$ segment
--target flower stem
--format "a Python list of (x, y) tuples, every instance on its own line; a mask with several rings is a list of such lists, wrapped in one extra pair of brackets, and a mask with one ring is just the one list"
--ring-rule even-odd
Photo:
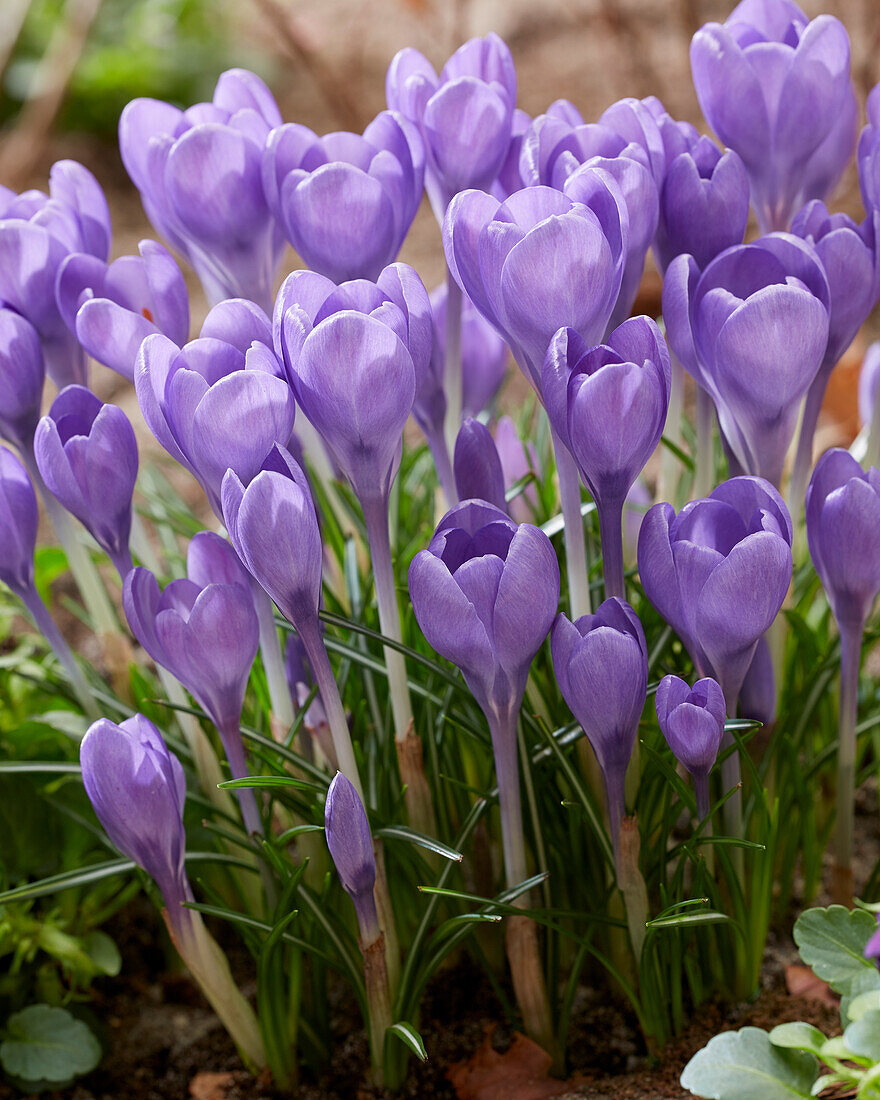
[[(242, 738), (236, 721), (217, 728), (230, 769), (233, 778), (237, 779), (246, 777), (250, 774), (247, 763)], [(257, 805), (254, 790), (249, 787), (236, 790), (245, 827), (249, 835), (262, 836), (264, 831)]]
[(625, 598), (625, 578), (623, 554), (622, 529), (623, 500), (619, 501), (597, 501), (602, 549), (606, 599), (614, 597)]
[(551, 430), (559, 483), (560, 501), (564, 522), (564, 534), (571, 618), (575, 620), (592, 611), (587, 561), (584, 524), (581, 512), (581, 497), (580, 480), (577, 468), (571, 455), (556, 433)]
[(93, 697), (86, 681), (69, 647), (35, 588), (31, 588), (21, 595), (22, 601), (39, 629), (49, 644), (56, 658), (66, 673), (76, 696), (86, 715), (93, 720), (99, 718), (101, 713)]
[(804, 522), (803, 511), (806, 491), (812, 468), (813, 445), (815, 432), (829, 375), (822, 368), (808, 390), (803, 408), (796, 452), (789, 486), (788, 503), (789, 510), (795, 529), (799, 530)]
[(836, 817), (834, 848), (835, 862), (833, 888), (833, 901), (851, 907), (853, 894), (852, 856), (853, 852), (856, 746), (855, 730), (857, 713), (859, 672), (863, 627), (862, 623), (840, 623), (841, 660)]
[(444, 428), (447, 451), (452, 454), (461, 423), (463, 400), (463, 390), (461, 344), (462, 292), (450, 271), (447, 269), (446, 324), (445, 345), (444, 382), (447, 406)]
[(871, 421), (868, 434), (864, 464), (866, 468), (880, 465), (880, 390), (874, 396)]
[(285, 672), (284, 660), (275, 623), (272, 602), (261, 585), (253, 579), (251, 586), (259, 627), (260, 649), (268, 686), (273, 718), (286, 736), (294, 720), (294, 710), (289, 687)]
[[(681, 447), (682, 439), (681, 425), (684, 390), (684, 371), (678, 359), (672, 354), (671, 359), (671, 387), (664, 435), (673, 443)], [(670, 500), (678, 511), (677, 491), (681, 476), (679, 458), (668, 448), (663, 446), (657, 484), (656, 499), (661, 501)]]
[(433, 432), (429, 435), (425, 435), (433, 458), (442, 490), (445, 496), (447, 508), (453, 508), (459, 501), (449, 450), (444, 432)]
[(697, 384), (696, 393), (696, 451), (695, 476), (693, 490), (693, 499), (705, 498), (711, 490), (714, 479), (713, 423), (714, 408), (711, 396), (701, 385)]

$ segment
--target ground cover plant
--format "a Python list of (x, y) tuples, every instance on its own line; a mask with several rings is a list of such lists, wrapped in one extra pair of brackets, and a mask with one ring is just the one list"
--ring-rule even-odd
[[(565, 99), (533, 119), (518, 109), (514, 59), (497, 35), (464, 43), (438, 74), (419, 52), (403, 49), (387, 69), (387, 108), (358, 136), (284, 123), (268, 87), (245, 69), (221, 74), (211, 102), (185, 107), (135, 98), (119, 118), (120, 154), (159, 238), (109, 264), (112, 231), (106, 199), (87, 167), (67, 160), (53, 166), (47, 192), (0, 192), (0, 541), (5, 620), (25, 614), (39, 632), (14, 630), (4, 656), (3, 813), (15, 851), (3, 864), (0, 947), (24, 978), (1, 989), (3, 1071), (25, 1089), (57, 1088), (91, 1069), (101, 1052), (75, 1005), (92, 979), (120, 964), (100, 926), (142, 887), (157, 904), (172, 944), (253, 1071), (289, 1092), (329, 1062), (332, 990), (345, 983), (369, 1038), (372, 1084), (396, 1090), (424, 1051), (419, 1011), (429, 982), (455, 963), (486, 977), (506, 1012), (565, 1074), (576, 995), (590, 985), (629, 1002), (649, 1052), (658, 1053), (707, 999), (756, 993), (769, 929), (821, 888), (824, 852), (832, 846), (832, 925), (850, 928), (843, 1041), (791, 1029), (712, 1040), (681, 1079), (697, 1096), (752, 1097), (718, 1052), (772, 1062), (809, 1096), (821, 1057), (839, 1083), (873, 1094), (877, 872), (854, 899), (854, 792), (880, 763), (880, 698), (862, 660), (878, 638), (872, 610), (880, 584), (880, 348), (864, 359), (861, 438), (814, 460), (815, 427), (828, 379), (880, 297), (880, 89), (870, 94), (860, 134), (845, 27), (784, 0), (743, 1), (724, 24), (706, 24), (692, 40), (693, 81), (708, 125), (725, 147), (670, 117), (657, 99), (622, 99), (590, 123)], [(449, 277), (430, 296), (414, 268), (395, 260), (425, 192), (436, 215)], [(109, 368), (132, 382), (143, 421), (170, 461), (139, 464), (137, 433), (123, 410), (94, 396), (88, 379)], [(824, 205), (855, 151), (865, 215), (859, 224)], [(631, 316), (649, 250), (663, 275), (662, 317)], [(249, 1001), (217, 938), (225, 923), (247, 949), (256, 996)], [(69, 573), (68, 608), (82, 621), (76, 653), (57, 624), (49, 585)], [(175, 255), (196, 272), (211, 308), (193, 340), (186, 283)], [(173, 460), (201, 487), (202, 513), (183, 502)], [(527, 401), (506, 400), (513, 369), (532, 387)], [(57, 538), (36, 550), (39, 500)], [(288, 241), (306, 266), (280, 277)]]

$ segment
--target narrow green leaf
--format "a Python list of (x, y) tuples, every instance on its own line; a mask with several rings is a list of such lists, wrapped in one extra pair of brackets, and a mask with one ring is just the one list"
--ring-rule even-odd
[(385, 1037), (393, 1035), (406, 1045), (422, 1062), (427, 1062), (428, 1056), (421, 1035), (413, 1025), (407, 1021), (400, 1021), (387, 1028)]
[(704, 912), (680, 914), (657, 918), (646, 922), (646, 927), (655, 930), (727, 923), (731, 923), (731, 918), (724, 913), (710, 910)]
[(462, 862), (463, 854), (430, 837), (404, 826), (395, 825), (381, 828), (374, 832), (374, 836), (383, 839), (399, 839), (415, 844), (434, 852), (453, 862)]
[(319, 784), (306, 780), (280, 775), (269, 775), (265, 776), (253, 776), (223, 781), (216, 785), (221, 789), (273, 788), (294, 787), (300, 789), (308, 789), (323, 793), (323, 789)]

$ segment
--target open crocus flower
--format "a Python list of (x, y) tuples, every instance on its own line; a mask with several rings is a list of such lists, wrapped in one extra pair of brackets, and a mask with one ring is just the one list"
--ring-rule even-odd
[(58, 161), (52, 167), (49, 178), (49, 194), (34, 190), (19, 195), (0, 187), (0, 301), (27, 319), (39, 334), (47, 371), (59, 387), (72, 383), (85, 383), (87, 376), (86, 360), (81, 347), (64, 322), (56, 301), (56, 282), (62, 263), (70, 253), (86, 253), (105, 263), (110, 250), (111, 232), (109, 210), (100, 185), (88, 170), (75, 161)]
[(0, 437), (16, 445), (21, 450), (29, 452), (40, 413), (45, 377), (45, 367), (39, 335), (32, 325), (23, 317), (11, 309), (0, 306)]
[(676, 759), (689, 771), (694, 781), (699, 818), (704, 818), (709, 810), (708, 776), (717, 756), (724, 732), (726, 709), (724, 695), (718, 683), (709, 677), (698, 680), (692, 690), (685, 681), (674, 675), (667, 675), (661, 681), (656, 692), (655, 703), (660, 728)]
[(262, 179), (268, 203), (291, 244), (311, 269), (337, 282), (360, 278), (373, 279), (396, 258), (422, 198), (424, 165), (421, 141), (409, 123), (394, 111), (381, 112), (361, 136), (344, 131), (319, 137), (306, 127), (295, 123), (281, 126), (271, 132), (262, 160)]
[(60, 266), (56, 287), (56, 298), (62, 318), (86, 351), (100, 362), (133, 381), (137, 353), (143, 340), (150, 334), (161, 332), (181, 346), (189, 336), (189, 304), (184, 278), (172, 256), (161, 244), (145, 239), (138, 244), (139, 256), (123, 256), (108, 265), (97, 257), (84, 253), (72, 253)]
[(285, 243), (266, 202), (261, 179), (261, 160), (270, 131), (283, 121), (270, 91), (257, 76), (243, 69), (232, 69), (220, 75), (211, 103), (201, 103), (184, 110), (154, 99), (140, 98), (129, 102), (119, 120), (119, 146), (124, 166), (140, 193), (145, 212), (156, 229), (195, 269), (211, 304), (241, 296), (269, 309), (275, 275)]
[(439, 222), (453, 196), (469, 188), (490, 189), (505, 161), (511, 140), (517, 92), (517, 77), (509, 48), (495, 33), (483, 38), (470, 39), (453, 54), (438, 75), (426, 57), (411, 47), (400, 51), (391, 62), (386, 79), (386, 96), (389, 107), (398, 111), (416, 126), (426, 150), (426, 189)]
[[(821, 174), (811, 159), (829, 138), (850, 107), (850, 47), (846, 30), (836, 18), (824, 14), (810, 22), (793, 0), (742, 0), (723, 25), (709, 22), (694, 35), (690, 52), (694, 83), (703, 114), (721, 141), (741, 155), (750, 177), (753, 204), (763, 230), (785, 229), (803, 188), (805, 168), (810, 165), (810, 185)], [(832, 139), (825, 153), (835, 153), (843, 143)]]
[(641, 525), (638, 552), (639, 573), (647, 597), (683, 640), (700, 674), (719, 680), (732, 716), (758, 641), (773, 622), (785, 598), (792, 576), (792, 524), (783, 500), (770, 483), (755, 477), (736, 477), (719, 485), (708, 498), (689, 502), (677, 516), (669, 503), (658, 503), (649, 510)]
[(199, 337), (181, 348), (163, 334), (152, 334), (144, 340), (136, 360), (135, 387), (142, 413), (152, 433), (169, 454), (193, 473), (203, 486), (218, 517), (222, 514), (220, 503), (220, 486), (228, 468), (248, 480), (257, 470), (275, 443), (287, 444), (294, 426), (295, 401), (271, 346), (271, 324), (257, 305), (241, 299), (222, 302), (209, 312)]
[(122, 409), (110, 403), (105, 404), (83, 386), (68, 386), (60, 393), (38, 425), (34, 441), (34, 454), (39, 471), (48, 489), (87, 529), (111, 559), (123, 580), (132, 567), (129, 543), (132, 519), (132, 496), (138, 472), (138, 449), (134, 430)]
[(540, 394), (541, 366), (550, 339), (561, 326), (575, 329), (589, 346), (601, 341), (617, 299), (626, 259), (628, 218), (620, 188), (608, 175), (592, 170), (579, 177), (579, 202), (544, 186), (524, 188), (502, 203), (491, 196), (474, 190), (457, 195), (449, 207), (444, 224), (444, 246), (450, 271), (480, 312), (504, 335), (519, 364)]
[(608, 343), (588, 348), (575, 331), (563, 329), (555, 335), (545, 358), (542, 376), (545, 406), (556, 434), (572, 453), (582, 478), (596, 501), (599, 513), (607, 596), (623, 596), (622, 510), (627, 493), (659, 442), (666, 421), (671, 381), (670, 357), (659, 327), (646, 316), (628, 319), (609, 336)]
[(751, 244), (732, 247), (713, 260), (701, 274), (692, 256), (680, 255), (669, 266), (663, 288), (663, 310), (670, 346), (687, 370), (712, 397), (724, 436), (742, 470), (780, 484), (785, 456), (796, 426), (799, 401), (809, 389), (825, 356), (829, 333), (830, 295), (828, 281), (819, 256), (810, 244), (788, 234), (772, 234)]

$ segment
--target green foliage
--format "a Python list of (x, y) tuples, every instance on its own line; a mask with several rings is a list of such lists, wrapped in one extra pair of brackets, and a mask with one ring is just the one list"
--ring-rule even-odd
[(101, 1056), (100, 1044), (87, 1025), (73, 1016), (67, 1010), (37, 1003), (28, 1007), (7, 1019), (4, 1039), (0, 1047), (0, 1063), (7, 1074), (27, 1091), (34, 1092), (65, 1087), (77, 1077), (89, 1072), (97, 1066)]
[[(875, 917), (859, 907), (851, 911), (838, 905), (808, 910), (797, 919), (794, 935), (804, 962), (833, 989), (844, 995), (841, 1005), (842, 1036), (828, 1039), (817, 1027), (801, 1022), (781, 1024), (768, 1033), (755, 1027), (719, 1034), (692, 1058), (682, 1074), (681, 1084), (695, 1095), (710, 1100), (771, 1100), (818, 1095), (833, 1085), (862, 1100), (880, 1095), (880, 982), (876, 961), (865, 957), (865, 947), (878, 926)], [(819, 1076), (820, 1062), (830, 1073)]]

